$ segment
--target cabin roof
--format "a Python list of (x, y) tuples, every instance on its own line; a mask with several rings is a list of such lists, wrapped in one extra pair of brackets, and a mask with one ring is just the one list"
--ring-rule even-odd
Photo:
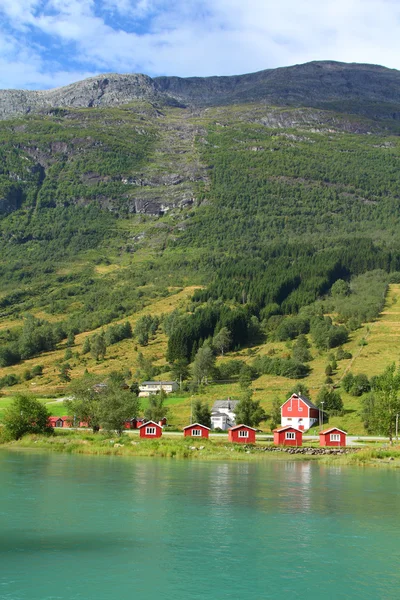
[(286, 430), (291, 429), (297, 432), (302, 433), (303, 433), (302, 431), (295, 427), (291, 425), (288, 425), (283, 427), (275, 429), (274, 432), (281, 432)]
[(198, 423), (194, 423), (192, 424), (187, 426), (182, 429), (184, 430), (195, 427), (201, 427), (210, 431), (211, 429), (208, 427)]
[(144, 423), (137, 429), (140, 429), (146, 426), (148, 426), (153, 425), (162, 429), (162, 426), (158, 425), (160, 424), (153, 421), (148, 421)]
[(319, 435), (324, 435), (334, 431), (337, 431), (346, 435), (348, 433), (336, 427), (332, 427), (330, 428), (320, 432)]
[(234, 426), (229, 429), (229, 431), (233, 431), (238, 429), (243, 428), (249, 429), (253, 431), (257, 431), (258, 430), (254, 428), (244, 424), (240, 424), (235, 426)]

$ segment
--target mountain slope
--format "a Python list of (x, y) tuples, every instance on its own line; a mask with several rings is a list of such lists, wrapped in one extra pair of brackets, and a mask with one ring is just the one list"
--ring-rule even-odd
[[(327, 337), (325, 347), (312, 346), (313, 360), (305, 365), (291, 362), (294, 341), (300, 332), (322, 330), (340, 344), (349, 336), (353, 345), (361, 341), (360, 322), (377, 317), (389, 279), (398, 282), (400, 267), (400, 144), (396, 119), (387, 117), (387, 102), (397, 101), (397, 73), (376, 66), (312, 64), (224, 80), (170, 80), (133, 79), (130, 92), (118, 75), (101, 88), (92, 79), (57, 93), (50, 102), (69, 102), (70, 106), (47, 108), (42, 102), (39, 112), (0, 121), (0, 369), (0, 385), (29, 387), (34, 366), (44, 363), (43, 391), (65, 385), (65, 369), (73, 379), (88, 367), (100, 375), (116, 367), (132, 367), (133, 378), (141, 352), (138, 333), (121, 339), (111, 327), (127, 319), (135, 325), (139, 314), (160, 316), (156, 335), (143, 350), (144, 357), (154, 358), (155, 365), (144, 365), (153, 376), (175, 377), (177, 368), (193, 360), (197, 349), (224, 326), (231, 330), (234, 356), (266, 355), (257, 384), (259, 394), (291, 387), (290, 377), (304, 376), (316, 390), (321, 384), (332, 339)], [(83, 351), (85, 339), (103, 331), (111, 341), (103, 362)], [(332, 299), (330, 291), (338, 278), (350, 283), (341, 302)], [(190, 289), (176, 314), (172, 295)], [(278, 94), (273, 106), (265, 102), (265, 93)], [(357, 291), (357, 276), (365, 274), (362, 292)], [(367, 107), (374, 107), (372, 118), (360, 113)], [(252, 99), (257, 90), (259, 100), (239, 103), (238, 98)], [(333, 325), (322, 318), (323, 313), (335, 316)], [(271, 375), (271, 364), (280, 374)], [(163, 305), (163, 315), (154, 307)], [(349, 102), (339, 100), (348, 93)], [(286, 339), (281, 330), (291, 332)]]
[(44, 91), (0, 90), (0, 118), (64, 107), (86, 108), (124, 105), (138, 99), (156, 101), (166, 104), (178, 104), (195, 107), (202, 107), (252, 102), (262, 102), (270, 105), (285, 106), (312, 106), (322, 108), (334, 108), (339, 111), (360, 113), (371, 117), (400, 118), (400, 71), (373, 65), (340, 63), (331, 61), (322, 61), (274, 69), (270, 69), (250, 74), (222, 77), (194, 77), (184, 78), (167, 76), (152, 78), (139, 74), (108, 74), (95, 77), (60, 88)]

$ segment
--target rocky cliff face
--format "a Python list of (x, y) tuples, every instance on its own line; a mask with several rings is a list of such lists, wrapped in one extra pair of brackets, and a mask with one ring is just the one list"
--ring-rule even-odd
[(281, 106), (309, 106), (362, 113), (373, 117), (400, 118), (400, 72), (375, 65), (350, 64), (325, 61), (267, 70), (245, 75), (226, 77), (194, 77), (190, 78), (168, 77), (151, 78), (140, 74), (112, 74), (95, 77), (61, 88), (44, 91), (0, 90), (0, 118), (5, 119), (13, 116), (62, 107), (102, 107), (123, 105), (138, 99), (144, 99), (168, 104), (177, 103), (194, 107), (202, 107), (249, 102), (261, 102)]
[(6, 90), (0, 90), (0, 118), (4, 119), (13, 116), (46, 110), (54, 108), (66, 107), (81, 108), (116, 106), (140, 99), (156, 100), (160, 95), (156, 88), (154, 81), (149, 76), (138, 74), (123, 75), (115, 74), (110, 74), (91, 78), (60, 88), (44, 91)]

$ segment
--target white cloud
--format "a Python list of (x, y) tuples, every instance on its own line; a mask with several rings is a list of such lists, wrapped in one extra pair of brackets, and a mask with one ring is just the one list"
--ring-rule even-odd
[[(0, 40), (0, 68), (2, 79), (7, 85), (50, 86), (71, 80), (70, 75), (80, 77), (83, 73), (106, 72), (143, 72), (153, 75), (164, 74), (185, 76), (194, 75), (228, 75), (305, 62), (311, 60), (336, 60), (350, 62), (370, 62), (396, 68), (400, 67), (400, 3), (396, 0), (283, 0), (138, 0), (2, 0), (0, 11), (4, 16)], [(40, 46), (55, 45), (52, 58)]]

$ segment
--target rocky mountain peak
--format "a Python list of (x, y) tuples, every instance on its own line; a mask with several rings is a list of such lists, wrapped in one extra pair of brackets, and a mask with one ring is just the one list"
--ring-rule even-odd
[(384, 114), (379, 108), (379, 116), (395, 118), (400, 115), (400, 71), (375, 65), (336, 62), (332, 61), (318, 61), (299, 65), (266, 70), (254, 73), (234, 76), (196, 77), (183, 78), (162, 76), (154, 78), (141, 74), (106, 74), (97, 76), (63, 87), (44, 91), (0, 90), (0, 118), (5, 119), (10, 117), (52, 108), (65, 107), (80, 108), (123, 105), (139, 99), (199, 107), (255, 102), (279, 106), (307, 106), (340, 110), (340, 103), (346, 103), (345, 112), (359, 112), (375, 117), (371, 112), (371, 103), (377, 105), (385, 102)]

